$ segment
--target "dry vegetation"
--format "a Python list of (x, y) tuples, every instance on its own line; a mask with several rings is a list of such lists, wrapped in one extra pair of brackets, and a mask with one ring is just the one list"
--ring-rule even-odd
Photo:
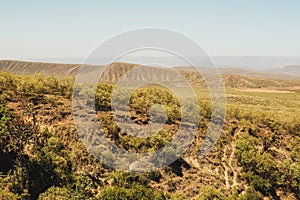
[[(299, 199), (300, 189), (300, 126), (299, 113), (300, 92), (294, 89), (291, 93), (283, 93), (252, 91), (238, 91), (231, 88), (259, 88), (271, 90), (292, 89), (300, 83), (296, 81), (265, 80), (231, 75), (224, 77), (228, 87), (227, 94), (227, 115), (222, 135), (214, 149), (205, 157), (201, 159), (197, 157), (197, 152), (201, 145), (209, 124), (210, 110), (209, 94), (205, 88), (196, 88), (201, 109), (200, 125), (195, 142), (189, 151), (169, 166), (151, 173), (139, 174), (117, 172), (101, 164), (87, 152), (77, 135), (72, 116), (71, 101), (73, 78), (59, 79), (42, 75), (28, 76), (20, 76), (7, 73), (0, 73), (0, 199), (190, 199), (222, 199), (226, 200), (267, 199)], [(176, 98), (170, 93), (159, 87), (142, 88), (136, 91), (131, 101), (132, 117), (137, 124), (147, 124), (150, 120), (147, 108), (154, 103), (164, 104), (169, 110), (166, 124), (161, 132), (153, 137), (145, 139), (133, 138), (119, 129), (111, 119), (110, 104), (111, 92), (115, 86), (108, 83), (98, 85), (96, 97), (96, 107), (99, 121), (104, 127), (107, 136), (121, 147), (133, 151), (145, 152), (160, 148), (169, 142), (172, 136), (176, 132), (180, 115)], [(192, 77), (188, 72), (184, 75)], [(107, 72), (109, 77), (111, 72)]]

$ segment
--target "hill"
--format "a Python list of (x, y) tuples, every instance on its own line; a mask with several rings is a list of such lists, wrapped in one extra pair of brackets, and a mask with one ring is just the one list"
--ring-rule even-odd
[(80, 66), (80, 64), (60, 64), (54, 63), (34, 62), (19, 61), (9, 60), (1, 60), (0, 63), (0, 70), (2, 71), (6, 71), (17, 74), (24, 75), (42, 74), (47, 75), (51, 75), (60, 76), (58, 77), (66, 76), (75, 75), (77, 71)]
[(300, 76), (300, 65), (289, 65), (282, 68), (278, 69), (275, 69), (271, 70), (272, 72), (286, 74), (296, 76)]
[[(300, 75), (295, 73), (296, 74), (291, 73), (289, 74), (285, 73), (283, 74), (280, 70), (276, 71), (277, 70), (265, 71), (256, 71), (243, 69), (235, 68), (220, 68), (218, 69), (220, 73), (226, 75), (226, 74), (237, 75), (248, 77), (264, 78), (268, 78), (282, 80), (300, 80)], [(195, 71), (197, 70), (193, 67), (186, 66), (183, 66), (179, 67), (174, 67), (177, 69), (183, 71)], [(201, 70), (205, 73), (211, 73), (211, 69), (207, 67), (201, 67)]]
[[(300, 198), (299, 151), (300, 142), (299, 105), (300, 93), (296, 91), (292, 93), (267, 93), (247, 92), (227, 89), (227, 112), (224, 126), (221, 136), (211, 152), (203, 158), (198, 157), (198, 151), (201, 145), (207, 146), (209, 142), (204, 137), (211, 121), (210, 99), (207, 90), (197, 88), (201, 112), (199, 128), (195, 135), (195, 142), (188, 151), (172, 164), (156, 171), (141, 174), (120, 172), (109, 168), (91, 156), (79, 138), (74, 119), (75, 115), (91, 121), (83, 107), (76, 107), (75, 113), (72, 107), (72, 87), (74, 79), (70, 77), (66, 80), (41, 75), (23, 76), (0, 72), (0, 199), (143, 199), (170, 200), (181, 199), (220, 199), (224, 200), (267, 199), (283, 199), (292, 200)], [(106, 136), (119, 147), (132, 152), (147, 152), (159, 149), (169, 143), (178, 130), (180, 123), (180, 106), (167, 91), (157, 87), (137, 89), (131, 99), (132, 117), (134, 124), (144, 127), (152, 123), (148, 111), (153, 103), (163, 105), (167, 112), (167, 120), (162, 130), (148, 138), (133, 137), (129, 130), (123, 130), (115, 123), (113, 114), (110, 110), (113, 84), (99, 84), (95, 106), (98, 120)], [(89, 138), (100, 151), (104, 144), (96, 134), (91, 134)], [(237, 84), (235, 78), (243, 79), (245, 84), (249, 81), (259, 81), (239, 76), (229, 76), (230, 83)], [(125, 63), (114, 63), (116, 72), (131, 66)], [(105, 154), (109, 162), (124, 164), (123, 162), (114, 162), (109, 152)], [(126, 120), (126, 113), (120, 112), (120, 117)], [(164, 157), (157, 161), (164, 162)], [(82, 103), (89, 104), (88, 100)]]
[[(115, 84), (123, 75), (133, 69), (134, 67), (139, 66), (139, 70), (134, 72), (131, 76), (132, 80), (141, 81), (146, 77), (154, 79), (153, 74), (159, 75), (161, 80), (167, 80), (165, 81), (173, 80), (173, 69), (178, 70), (188, 81), (191, 84), (195, 87), (206, 87), (206, 84), (202, 76), (192, 67), (161, 68), (149, 66), (145, 66), (137, 64), (117, 62), (110, 64), (102, 76), (101, 81), (105, 83)], [(240, 69), (225, 69), (221, 68), (220, 70), (226, 87), (231, 88), (256, 88), (289, 89), (292, 87), (300, 87), (300, 77), (271, 73), (256, 72)], [(57, 77), (62, 77), (75, 76), (80, 68), (81, 64), (60, 64), (52, 63), (32, 62), (16, 61), (4, 60), (0, 62), (0, 71), (7, 71), (15, 74), (26, 75), (43, 74), (48, 76), (53, 75)], [(209, 68), (201, 67), (203, 74), (211, 74), (212, 70)], [(104, 67), (105, 66), (100, 66), (92, 65), (98, 68)], [(83, 73), (91, 73), (87, 71)], [(293, 70), (296, 67), (292, 67)]]

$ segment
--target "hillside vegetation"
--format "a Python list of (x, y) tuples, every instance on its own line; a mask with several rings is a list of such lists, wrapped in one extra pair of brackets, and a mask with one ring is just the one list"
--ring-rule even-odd
[[(153, 172), (141, 174), (118, 172), (100, 163), (88, 153), (83, 144), (78, 138), (72, 115), (73, 77), (57, 78), (53, 76), (35, 75), (29, 76), (0, 72), (0, 199), (156, 199), (219, 199), (230, 200), (263, 199), (300, 199), (300, 120), (298, 115), (300, 106), (300, 93), (294, 88), (299, 82), (255, 79), (232, 75), (224, 82), (227, 86), (227, 114), (223, 131), (219, 140), (211, 152), (203, 158), (199, 158), (197, 154), (203, 141), (211, 117), (209, 94), (205, 88), (199, 84), (196, 90), (201, 110), (200, 123), (194, 143), (184, 155), (169, 166)], [(145, 152), (156, 150), (168, 144), (178, 129), (180, 122), (179, 103), (171, 92), (159, 87), (149, 86), (136, 90), (130, 102), (132, 118), (136, 124), (146, 125), (150, 122), (149, 107), (155, 103), (163, 104), (167, 111), (167, 121), (160, 133), (148, 138), (136, 138), (118, 128), (114, 121), (110, 106), (111, 94), (115, 86), (106, 81), (98, 84), (96, 96), (96, 108), (98, 119), (107, 137), (118, 146), (130, 151)], [(269, 93), (236, 91), (237, 87), (289, 89), (291, 93)]]

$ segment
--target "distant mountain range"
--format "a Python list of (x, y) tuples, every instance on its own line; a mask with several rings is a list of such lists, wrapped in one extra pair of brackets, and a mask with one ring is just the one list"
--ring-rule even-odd
[[(219, 70), (227, 87), (236, 88), (262, 88), (266, 87), (283, 88), (296, 86), (300, 86), (300, 79), (299, 70), (300, 66), (288, 66), (283, 68), (263, 72), (232, 68), (220, 68)], [(79, 64), (60, 64), (54, 63), (32, 62), (2, 60), (0, 63), (0, 71), (7, 71), (15, 74), (28, 75), (38, 74), (53, 75), (59, 77), (64, 77), (76, 75), (81, 65)], [(126, 73), (137, 66), (141, 67), (139, 72), (133, 72), (134, 80), (142, 82), (144, 77), (156, 78), (154, 76), (160, 76), (164, 77), (166, 81), (173, 80), (172, 73), (170, 73), (171, 68), (164, 68), (134, 64), (118, 62), (110, 65), (109, 66), (101, 77), (101, 81), (108, 83), (115, 83)], [(206, 83), (202, 77), (203, 74), (212, 74), (213, 70), (208, 67), (200, 67), (201, 73), (200, 75), (194, 67), (174, 67), (174, 69), (180, 72), (180, 74), (184, 75), (189, 82), (194, 86), (205, 87)], [(94, 65), (92, 67), (103, 70), (103, 65), (98, 66)], [(89, 71), (91, 68), (87, 68), (85, 74), (94, 73)]]
[[(224, 74), (230, 75), (228, 74), (234, 75), (238, 75), (248, 77), (267, 78), (282, 80), (300, 80), (300, 76), (299, 71), (300, 73), (300, 68), (296, 69), (293, 70), (299, 72), (297, 73), (290, 73), (290, 71), (285, 69), (286, 67), (283, 68), (264, 71), (258, 71), (250, 70), (235, 68), (219, 68), (218, 71), (222, 74), (226, 75)], [(193, 67), (185, 66), (187, 67), (175, 67), (176, 69), (184, 71), (195, 71), (197, 70)], [(207, 73), (211, 73), (211, 68), (205, 67), (201, 67), (201, 72)]]
[[(6, 60), (0, 60), (0, 70), (4, 71), (8, 71), (19, 74), (33, 74), (40, 73), (49, 75), (64, 76), (75, 75), (81, 64), (67, 64), (57, 63), (35, 62), (22, 61)], [(253, 70), (238, 68), (219, 68), (220, 74), (228, 74), (245, 76), (249, 77), (270, 78), (286, 80), (300, 80), (300, 65), (290, 65), (280, 68), (276, 68), (260, 71), (262, 70)], [(182, 71), (196, 71), (195, 67), (187, 66), (178, 66), (174, 68)], [(213, 70), (209, 67), (200, 67), (202, 73), (212, 73)], [(155, 66), (154, 62), (151, 66)]]
[(269, 70), (269, 72), (280, 73), (287, 74), (295, 76), (300, 76), (300, 65), (290, 65), (282, 68)]
[[(210, 57), (218, 68), (237, 68), (242, 69), (259, 71), (263, 71), (281, 68), (292, 65), (300, 65), (300, 57), (284, 57), (250, 56), (212, 56)], [(158, 63), (163, 65), (172, 67), (179, 66), (188, 66), (187, 62), (177, 56), (172, 56), (168, 57), (166, 56), (162, 57), (156, 56), (125, 56), (117, 60), (117, 62), (138, 63), (138, 64), (149, 65), (153, 66), (153, 64)], [(26, 61), (48, 62), (55, 63), (81, 63), (85, 61), (85, 58), (59, 58), (37, 59), (31, 58)], [(197, 61), (196, 65), (201, 66), (210, 67), (211, 63), (208, 61), (209, 57), (201, 57), (191, 56), (186, 58), (190, 61), (192, 59)], [(107, 60), (111, 61), (115, 59), (107, 57), (105, 59), (100, 57), (97, 57), (88, 59), (88, 64), (93, 64), (100, 65), (105, 64), (102, 60)]]

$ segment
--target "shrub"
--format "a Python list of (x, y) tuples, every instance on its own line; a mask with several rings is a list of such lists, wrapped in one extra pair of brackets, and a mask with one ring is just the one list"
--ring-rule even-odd
[(163, 193), (164, 192), (156, 191), (154, 192), (153, 190), (145, 186), (141, 185), (134, 185), (130, 188), (125, 188), (117, 186), (105, 188), (101, 193), (99, 199), (104, 200), (124, 200), (128, 199), (133, 200), (162, 200), (166, 199)]
[(212, 186), (203, 186), (200, 190), (199, 194), (198, 195), (197, 200), (228, 200), (227, 196), (220, 190), (219, 190)]
[(38, 200), (72, 200), (81, 200), (81, 198), (80, 197), (76, 197), (76, 195), (74, 195), (74, 192), (66, 188), (56, 187), (50, 187), (50, 188), (45, 191), (45, 192), (40, 194), (38, 198)]

